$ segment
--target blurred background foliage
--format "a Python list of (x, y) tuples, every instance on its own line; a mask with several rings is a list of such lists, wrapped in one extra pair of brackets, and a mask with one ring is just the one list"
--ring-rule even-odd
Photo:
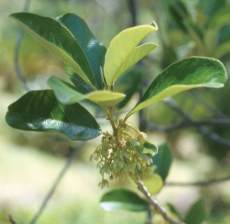
[[(107, 45), (110, 39), (122, 29), (135, 23), (140, 24), (156, 21), (159, 27), (159, 31), (150, 38), (159, 45), (157, 50), (118, 81), (122, 84), (122, 90), (126, 92), (129, 97), (119, 105), (122, 108), (135, 102), (154, 77), (165, 67), (176, 60), (193, 55), (209, 56), (219, 58), (230, 71), (230, 0), (136, 0), (136, 11), (130, 9), (130, 1), (114, 0), (46, 0), (35, 1), (31, 0), (30, 11), (42, 15), (54, 17), (67, 12), (73, 12), (85, 19), (97, 37)], [(23, 10), (24, 0), (0, 0), (0, 75), (1, 121), (0, 138), (1, 142), (0, 153), (0, 223), (8, 223), (7, 214), (13, 214), (18, 223), (27, 223), (37, 208), (47, 190), (60, 169), (65, 158), (68, 154), (68, 142), (63, 136), (52, 134), (27, 133), (10, 129), (4, 121), (4, 115), (8, 104), (25, 91), (15, 74), (14, 61), (15, 42), (20, 31), (15, 23), (8, 18), (8, 14)], [(230, 144), (221, 144), (206, 135), (199, 134), (196, 127), (187, 127), (158, 132), (159, 127), (166, 127), (180, 122), (182, 118), (163, 103), (160, 103), (147, 109), (132, 120), (142, 129), (149, 134), (151, 139), (157, 142), (168, 141), (172, 146), (175, 157), (169, 180), (200, 180), (229, 174), (230, 152)], [(76, 161), (66, 176), (39, 223), (44, 224), (48, 223), (65, 224), (79, 223), (83, 224), (96, 223), (144, 223), (144, 215), (124, 212), (116, 213), (106, 213), (101, 210), (98, 203), (101, 193), (97, 185), (99, 178), (95, 165), (89, 161), (89, 157), (98, 141), (94, 140), (84, 145), (75, 144), (78, 151)], [(229, 182), (207, 188), (175, 188), (165, 187), (157, 198), (164, 202), (171, 202), (183, 213), (200, 195), (204, 198), (209, 214), (208, 223), (228, 224), (230, 219), (230, 201)], [(50, 75), (64, 76), (63, 65), (54, 57), (29, 36), (24, 35), (20, 53), (20, 64), (30, 89), (46, 88), (46, 81)], [(230, 115), (230, 80), (224, 89), (218, 90), (196, 90), (174, 97), (181, 108), (195, 120), (201, 120), (215, 117), (227, 119)], [(214, 132), (228, 141), (230, 133), (229, 125), (217, 125), (213, 124), (206, 127), (208, 131)], [(98, 114), (99, 121), (106, 127), (106, 121)], [(120, 183), (114, 183), (114, 186), (125, 185), (125, 181)]]

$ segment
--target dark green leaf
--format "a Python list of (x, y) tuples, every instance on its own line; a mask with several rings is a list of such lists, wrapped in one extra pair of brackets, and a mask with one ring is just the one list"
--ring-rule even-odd
[(218, 10), (225, 7), (226, 5), (226, 0), (199, 0), (199, 5), (200, 7), (203, 11), (206, 16), (211, 17), (218, 12)]
[(20, 25), (39, 41), (49, 49), (53, 53), (57, 55), (63, 59), (65, 63), (69, 64), (74, 70), (82, 79), (88, 83), (94, 84), (95, 79), (92, 74), (90, 66), (85, 53), (81, 48), (80, 44), (76, 40), (69, 30), (58, 21), (54, 19), (47, 17), (40, 16), (35, 14), (22, 12), (23, 13), (17, 13), (10, 15), (19, 22)]
[(77, 104), (66, 106), (58, 102), (52, 90), (42, 90), (40, 91), (31, 91), (22, 96), (21, 98), (9, 106), (8, 111), (6, 115), (6, 120), (9, 125), (15, 128), (24, 130), (39, 131), (56, 131), (60, 132), (64, 134), (73, 140), (86, 140), (91, 139), (97, 137), (100, 133), (100, 128), (92, 115), (84, 108), (79, 104)]
[(118, 105), (119, 108), (122, 108), (127, 105), (127, 104), (135, 93), (137, 92), (140, 85), (140, 81), (143, 75), (143, 72), (139, 69), (135, 68), (133, 69), (121, 76), (115, 84), (115, 90), (121, 92), (125, 93), (126, 96), (123, 101), (121, 101)]
[(204, 222), (207, 216), (203, 200), (199, 200), (193, 204), (186, 215), (185, 220), (186, 224), (200, 224)]
[(212, 58), (200, 57), (192, 57), (176, 62), (170, 65), (157, 76), (157, 77), (151, 84), (138, 104), (129, 112), (128, 116), (150, 105), (158, 102), (162, 100), (167, 97), (172, 96), (181, 92), (196, 88), (206, 87), (211, 88), (219, 88), (223, 87), (227, 79), (226, 71), (224, 65), (218, 60)]
[(104, 82), (101, 70), (103, 68), (105, 52), (106, 52), (106, 48), (97, 40), (83, 19), (82, 19), (78, 16), (74, 14), (68, 13), (58, 18), (59, 21), (70, 30), (77, 42), (80, 46), (82, 50), (87, 57), (88, 62), (92, 73), (93, 74), (94, 82), (98, 88), (103, 88), (104, 86)]
[(217, 35), (217, 43), (220, 44), (221, 44), (225, 42), (230, 42), (230, 24), (226, 24), (228, 25), (224, 25), (219, 31)]
[(156, 168), (156, 170), (155, 170), (161, 177), (164, 181), (167, 177), (172, 163), (172, 156), (171, 151), (168, 145), (166, 144), (161, 144), (158, 149), (158, 153), (153, 157), (153, 164)]
[(147, 141), (144, 143), (144, 147), (143, 152), (145, 154), (151, 155), (149, 156), (154, 156), (156, 153), (157, 155), (158, 149), (157, 145), (155, 145)]
[(146, 201), (140, 197), (135, 193), (129, 190), (123, 189), (115, 189), (117, 190), (112, 190), (108, 192), (103, 195), (100, 201), (100, 204), (102, 208), (108, 211), (121, 210), (125, 210), (138, 212), (147, 211), (148, 207), (148, 205), (147, 201)]

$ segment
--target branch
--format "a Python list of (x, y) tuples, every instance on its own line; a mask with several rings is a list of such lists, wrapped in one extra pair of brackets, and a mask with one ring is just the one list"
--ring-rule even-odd
[[(16, 76), (21, 83), (23, 87), (25, 90), (29, 90), (24, 76), (20, 65), (20, 59), (19, 61), (21, 46), (24, 35), (24, 32), (20, 31), (19, 31), (16, 38), (16, 41), (14, 53), (14, 64), (16, 75)], [(24, 6), (23, 7), (23, 11), (28, 11), (31, 3), (31, 0), (25, 0)]]
[(129, 10), (131, 17), (131, 25), (133, 26), (137, 25), (138, 21), (138, 11), (137, 0), (127, 0), (127, 5), (128, 3)]
[(48, 204), (48, 203), (54, 194), (61, 181), (70, 167), (71, 164), (74, 159), (77, 152), (77, 150), (71, 147), (70, 150), (70, 154), (64, 166), (61, 170), (51, 187), (44, 198), (44, 199), (41, 204), (38, 210), (32, 218), (29, 224), (36, 224), (41, 215), (42, 215)]
[(169, 132), (174, 131), (178, 129), (180, 129), (192, 127), (207, 126), (217, 126), (226, 127), (230, 127), (230, 119), (228, 118), (208, 118), (210, 119), (196, 120), (190, 120), (184, 119), (179, 122), (174, 124), (164, 125), (160, 125), (152, 123), (147, 123), (147, 127), (146, 125), (148, 131), (154, 131)]
[[(211, 140), (215, 142), (223, 145), (227, 147), (230, 147), (230, 141), (227, 140), (218, 135), (217, 133), (209, 130), (206, 126), (202, 125), (197, 125), (199, 126), (195, 126), (198, 131), (203, 135), (207, 137)], [(174, 99), (170, 98), (167, 98), (169, 99), (164, 100), (165, 105), (166, 105), (173, 110), (179, 115), (183, 118), (184, 122), (190, 123), (194, 123), (194, 122), (190, 114), (182, 110)]]
[(12, 215), (9, 215), (8, 218), (10, 223), (13, 224), (17, 224), (15, 220), (13, 219)]
[(157, 201), (151, 197), (151, 195), (148, 191), (144, 185), (141, 181), (138, 181), (137, 185), (139, 190), (141, 191), (146, 198), (151, 206), (159, 213), (161, 214), (161, 215), (164, 219), (166, 221), (169, 223), (174, 224), (185, 224), (182, 221), (176, 220), (172, 217), (167, 214), (166, 210), (162, 207), (161, 206), (158, 202), (159, 201)]
[(166, 181), (165, 186), (174, 187), (206, 187), (211, 185), (218, 184), (225, 182), (230, 181), (230, 176), (226, 176), (228, 177), (224, 177), (215, 179), (211, 179), (203, 181), (189, 182), (167, 182)]
[(150, 207), (147, 212), (147, 219), (146, 224), (153, 224), (153, 216), (152, 212), (151, 207)]

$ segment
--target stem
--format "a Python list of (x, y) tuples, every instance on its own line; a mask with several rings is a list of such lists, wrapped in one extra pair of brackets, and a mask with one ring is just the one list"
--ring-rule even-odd
[(175, 187), (204, 187), (212, 185), (217, 184), (224, 182), (230, 181), (230, 176), (226, 176), (226, 177), (215, 179), (211, 179), (202, 181), (190, 182), (166, 182), (166, 185), (164, 186), (170, 186), (170, 187), (174, 186)]
[(147, 212), (147, 219), (146, 224), (153, 224), (153, 216), (151, 207), (150, 206)]
[(107, 119), (108, 119), (112, 127), (114, 134), (114, 136), (117, 132), (117, 128), (114, 120), (113, 113), (112, 114), (113, 109), (111, 108), (107, 108), (105, 111), (107, 115)]
[(150, 206), (152, 206), (155, 210), (157, 212), (163, 217), (166, 222), (173, 224), (184, 224), (184, 222), (177, 220), (176, 220), (172, 217), (167, 214), (166, 210), (162, 207), (160, 205), (156, 200), (152, 198), (150, 193), (149, 193), (147, 189), (144, 185), (143, 182), (139, 181), (137, 182), (137, 186), (140, 192), (142, 192), (142, 193), (148, 201)]

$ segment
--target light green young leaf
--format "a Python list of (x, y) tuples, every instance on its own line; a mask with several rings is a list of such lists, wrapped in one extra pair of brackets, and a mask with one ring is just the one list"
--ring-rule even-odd
[(103, 195), (100, 201), (100, 204), (103, 209), (108, 211), (125, 210), (138, 212), (147, 211), (148, 209), (148, 202), (143, 199), (138, 195), (135, 193), (129, 190), (123, 189), (116, 189), (108, 192)]
[(155, 48), (155, 45), (153, 44), (142, 45), (138, 47), (137, 45), (148, 35), (153, 32), (157, 30), (157, 27), (152, 25), (141, 25), (129, 28), (122, 31), (112, 39), (105, 55), (104, 72), (105, 78), (108, 85), (112, 86), (115, 81), (129, 68), (140, 60), (152, 50)]
[(218, 60), (212, 58), (202, 57), (191, 57), (186, 59), (179, 61), (170, 65), (157, 76), (157, 77), (151, 84), (138, 104), (128, 113), (127, 117), (140, 110), (152, 104), (154, 104), (162, 100), (167, 97), (172, 96), (181, 92), (195, 88), (207, 87), (210, 88), (219, 88), (223, 87), (227, 79), (226, 71), (224, 65)]
[(144, 179), (143, 182), (146, 188), (147, 188), (151, 195), (154, 195), (160, 192), (160, 191), (164, 185), (162, 178), (158, 174), (154, 174), (149, 177)]
[(56, 96), (58, 100), (62, 103), (66, 105), (76, 103), (86, 99), (94, 102), (102, 106), (109, 106), (114, 105), (120, 102), (125, 96), (123, 93), (115, 92), (107, 90), (101, 90), (93, 91), (89, 93), (85, 94), (83, 94), (77, 91), (73, 86), (66, 82), (60, 79), (55, 77), (51, 77), (48, 82), (49, 86), (53, 89)]

